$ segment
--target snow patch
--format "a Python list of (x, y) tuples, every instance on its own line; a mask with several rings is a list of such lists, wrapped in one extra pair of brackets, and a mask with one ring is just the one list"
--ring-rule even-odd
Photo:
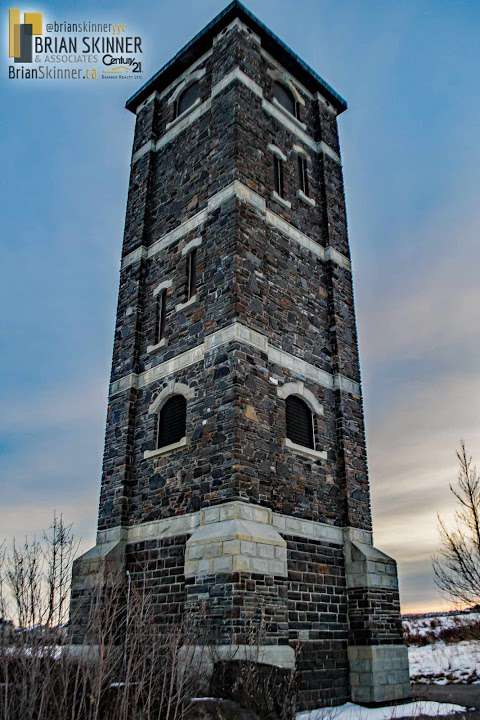
[(408, 650), (410, 667), (410, 677), (413, 682), (441, 684), (442, 685), (450, 683), (461, 684), (480, 683), (480, 641), (462, 641), (457, 643), (449, 644), (437, 642), (424, 646), (410, 646)]
[(464, 712), (467, 708), (454, 704), (429, 701), (417, 701), (400, 705), (375, 708), (368, 708), (351, 703), (331, 708), (322, 708), (296, 714), (296, 720), (389, 720), (393, 718), (416, 717), (420, 715), (435, 716), (442, 716), (455, 713)]

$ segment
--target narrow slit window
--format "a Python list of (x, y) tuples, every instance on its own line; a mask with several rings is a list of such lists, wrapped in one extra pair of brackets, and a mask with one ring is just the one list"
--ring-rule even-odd
[(314, 425), (313, 413), (307, 404), (301, 399), (293, 395), (286, 398), (286, 437), (295, 444), (315, 450)]
[(278, 156), (274, 155), (273, 158), (274, 180), (274, 187), (277, 194), (282, 197), (284, 196), (284, 181), (283, 162)]
[(309, 187), (307, 158), (301, 155), (298, 155), (298, 164), (299, 186), (300, 190), (307, 196), (309, 197)]
[(154, 344), (158, 344), (165, 336), (166, 312), (166, 288), (157, 294), (156, 301), (156, 309), (155, 332)]
[(187, 256), (186, 281), (186, 297), (187, 301), (191, 299), (196, 293), (197, 279), (197, 249), (193, 248)]
[(156, 448), (158, 449), (170, 445), (183, 439), (186, 434), (186, 399), (181, 395), (174, 395), (165, 402), (158, 416), (157, 437)]

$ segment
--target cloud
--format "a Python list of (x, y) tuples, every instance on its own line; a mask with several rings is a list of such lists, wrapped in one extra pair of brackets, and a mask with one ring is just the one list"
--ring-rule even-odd
[[(426, 245), (413, 262), (406, 258), (403, 263), (394, 254), (390, 260), (391, 266), (384, 269), (384, 279), (373, 283), (370, 292), (366, 292), (365, 312), (368, 319), (364, 324), (365, 336), (363, 361), (375, 368), (382, 363), (396, 361), (403, 363), (427, 356), (431, 361), (431, 372), (435, 373), (439, 362), (453, 362), (469, 368), (473, 360), (472, 351), (480, 347), (480, 339), (474, 329), (480, 325), (480, 287), (478, 281), (478, 268), (480, 253), (478, 246), (479, 223), (477, 219), (470, 224), (440, 229), (436, 224), (422, 240)], [(461, 235), (461, 244), (450, 240), (457, 234)], [(414, 244), (420, 240), (414, 235), (409, 241)]]
[(52, 386), (31, 396), (18, 393), (18, 388), (13, 392), (9, 402), (10, 408), (8, 414), (0, 415), (0, 432), (8, 434), (37, 431), (46, 431), (56, 427), (62, 427), (66, 425), (91, 419), (93, 413), (105, 411), (107, 399), (107, 388), (105, 378), (99, 377), (87, 380), (70, 379), (59, 385)]
[(457, 476), (455, 452), (462, 438), (476, 457), (480, 446), (480, 418), (478, 412), (480, 385), (477, 360), (480, 355), (480, 338), (476, 330), (480, 325), (480, 291), (477, 268), (480, 264), (477, 218), (462, 214), (463, 207), (453, 208), (456, 196), (439, 216), (427, 216), (421, 226), (411, 233), (409, 244), (419, 246), (413, 263), (411, 257), (402, 259), (402, 249), (392, 252), (383, 275), (367, 277), (368, 289), (364, 289), (360, 278), (362, 342), (366, 398), (369, 460), (374, 512), (375, 543), (398, 560), (405, 607), (412, 608), (430, 604), (445, 605), (433, 585), (431, 558), (439, 549), (437, 512), (452, 522), (455, 505), (448, 486)]
[(0, 534), (0, 543), (5, 539), (8, 545), (14, 538), (18, 541), (22, 541), (25, 536), (40, 538), (42, 531), (47, 530), (52, 521), (54, 510), (62, 514), (66, 524), (73, 524), (75, 537), (80, 543), (79, 552), (83, 552), (95, 543), (95, 508), (90, 497), (78, 498), (68, 501), (63, 497), (57, 504), (52, 497), (47, 497), (43, 503), (19, 502), (2, 508), (2, 522)]
[(412, 390), (407, 383), (392, 391), (392, 410), (388, 413), (388, 397), (382, 412), (374, 413), (375, 418), (370, 427), (369, 437), (371, 482), (374, 499), (374, 524), (376, 544), (397, 559), (405, 590), (405, 600), (418, 590), (418, 571), (412, 572), (412, 563), (422, 558), (423, 582), (431, 587), (431, 600), (438, 602), (432, 583), (431, 557), (439, 550), (437, 512), (448, 521), (452, 522), (455, 505), (449, 490), (449, 483), (456, 480), (457, 472), (455, 452), (462, 435), (471, 449), (480, 447), (480, 421), (476, 404), (472, 399), (480, 397), (480, 378), (474, 378), (448, 375), (440, 381), (436, 378)]
[(104, 430), (105, 406), (105, 383), (94, 379), (77, 384), (73, 380), (64, 387), (57, 385), (35, 396), (11, 398), (9, 415), (0, 419), (1, 443), (3, 450), (0, 460), (0, 469), (2, 504), (0, 536), (9, 539), (15, 535), (38, 534), (49, 524), (54, 509), (63, 514), (67, 523), (74, 523), (76, 534), (87, 537), (91, 540), (95, 525)]

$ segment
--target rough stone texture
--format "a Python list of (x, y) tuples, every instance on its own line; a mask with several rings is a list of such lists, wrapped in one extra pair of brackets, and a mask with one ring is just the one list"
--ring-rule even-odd
[(155, 616), (158, 623), (167, 625), (181, 620), (186, 596), (184, 572), (184, 564), (185, 546), (188, 536), (182, 535), (170, 538), (151, 540), (128, 544), (126, 548), (126, 567), (130, 572), (133, 582), (146, 590), (152, 603)]
[[(122, 270), (112, 372), (112, 381), (132, 372), (142, 372), (201, 343), (204, 336), (230, 324), (235, 319), (267, 336), (276, 346), (328, 372), (341, 372), (358, 383), (359, 375), (350, 271), (323, 262), (265, 223), (264, 217), (247, 205), (233, 199), (207, 215), (206, 221), (153, 258), (135, 263)], [(348, 254), (348, 246), (328, 241), (332, 226), (345, 235), (345, 215), (337, 209), (327, 212), (329, 192), (343, 208), (340, 173), (330, 191), (325, 180), (342, 172), (336, 162), (309, 150), (311, 195), (318, 199), (318, 206), (312, 209), (296, 197), (296, 156), (292, 149), (302, 141), (261, 109), (261, 100), (240, 82), (233, 82), (213, 98), (210, 109), (160, 151), (148, 153), (133, 165), (126, 224), (124, 256), (141, 243), (147, 247), (207, 206), (207, 199), (237, 178), (263, 196), (269, 208), (310, 237)], [(151, 387), (142, 393), (112, 398), (106, 432), (115, 436), (115, 443), (107, 439), (100, 509), (101, 527), (118, 524), (119, 517), (136, 522), (142, 474), (151, 475), (151, 461), (142, 459), (145, 432), (145, 397), (156, 391)], [(361, 399), (332, 392), (329, 416), (317, 430), (331, 455), (325, 469), (335, 487), (329, 491), (343, 496), (342, 509), (331, 508), (332, 522), (346, 524), (344, 515), (356, 526), (371, 527)], [(232, 30), (216, 43), (210, 56), (200, 66), (207, 70), (200, 83), (206, 100), (213, 84), (234, 67), (239, 67), (262, 88), (265, 98), (271, 97), (272, 81), (259, 44), (239, 30)], [(256, 461), (262, 452), (263, 418), (281, 412), (284, 402), (265, 399), (264, 408), (255, 409), (260, 421), (249, 420), (248, 425), (257, 447), (243, 446), (237, 453), (239, 472), (224, 475), (223, 485), (231, 480), (228, 494), (236, 496), (237, 484), (251, 482), (249, 464), (255, 467), (253, 486), (267, 482), (272, 489), (268, 444), (264, 463)], [(173, 111), (167, 95), (149, 103), (139, 112), (134, 149), (160, 137)], [(203, 239), (198, 251), (198, 278), (197, 301), (179, 313), (174, 308), (185, 299), (185, 261), (181, 248), (199, 234)], [(151, 354), (146, 350), (152, 343), (155, 313), (154, 288), (167, 278), (173, 284), (167, 292), (167, 344)], [(270, 142), (274, 142), (290, 158), (286, 165), (286, 194), (292, 201), (291, 211), (270, 200), (273, 184)], [(238, 372), (251, 375), (242, 387), (235, 376), (230, 394), (252, 418), (251, 403), (237, 396), (254, 385), (260, 369), (248, 360)], [(319, 103), (306, 96), (301, 118), (314, 139), (321, 140)], [(277, 509), (318, 518), (315, 491), (293, 507)], [(231, 409), (221, 426), (238, 446), (243, 429), (237, 424), (239, 407)], [(282, 480), (289, 482), (289, 462), (276, 468), (276, 493), (280, 494)], [(254, 486), (251, 493), (242, 489), (239, 496), (263, 503), (265, 494)], [(196, 382), (207, 367), (185, 372), (182, 382)], [(209, 457), (202, 479), (210, 487), (212, 467)], [(297, 379), (280, 370), (283, 382)], [(327, 117), (331, 143), (332, 114)], [(217, 369), (227, 377), (228, 366)], [(201, 501), (212, 502), (211, 492)], [(270, 443), (267, 422), (265, 440)], [(199, 416), (206, 409), (198, 404)], [(262, 372), (271, 371), (263, 362)], [(119, 508), (112, 513), (111, 501)], [(323, 395), (319, 386), (311, 390)], [(214, 391), (220, 398), (223, 388)]]
[(349, 646), (348, 651), (350, 666), (351, 692), (353, 701), (372, 705), (410, 699), (411, 695), (407, 647), (402, 644), (398, 645), (362, 646)]
[[(124, 579), (125, 557), (125, 542), (121, 539), (116, 541), (108, 542), (95, 546), (74, 561), (72, 575), (70, 621), (72, 628), (71, 639), (74, 644), (92, 641), (88, 636), (90, 621), (100, 608), (109, 587), (114, 585), (116, 594), (121, 589)], [(97, 641), (94, 637), (93, 642)]]
[[(99, 512), (99, 545), (118, 529), (125, 542), (130, 527), (216, 508), (235, 500), (256, 505), (258, 517), (246, 518), (266, 525), (257, 531), (238, 522), (228, 537), (205, 541), (203, 521), (169, 536), (127, 542), (124, 562), (134, 581), (145, 584), (152, 596), (159, 622), (179, 620), (184, 612), (205, 613), (216, 644), (245, 644), (252, 620), (265, 619), (265, 647), (299, 648), (300, 707), (345, 702), (359, 677), (349, 666), (347, 649), (365, 647), (370, 654), (399, 645), (399, 609), (395, 563), (371, 547), (371, 517), (361, 392), (358, 353), (337, 120), (331, 108), (296, 83), (303, 100), (299, 125), (272, 104), (272, 78), (281, 71), (249, 31), (237, 26), (224, 32), (203, 56), (190, 58), (201, 72), (201, 104), (176, 123), (172, 98), (185, 73), (141, 106), (137, 115), (126, 217), (111, 376), (114, 390), (109, 398)], [(149, 410), (164, 388), (180, 382), (192, 391), (187, 404), (186, 445), (166, 454), (148, 458), (154, 448), (156, 415)], [(316, 447), (323, 455), (313, 458), (285, 446), (285, 400), (278, 388), (299, 381), (324, 410), (313, 419)], [(265, 338), (276, 352), (268, 353), (237, 338), (212, 347), (204, 339), (236, 322)], [(381, 676), (373, 659), (367, 669), (370, 696), (403, 697), (399, 679)], [(154, 348), (155, 288), (167, 281), (165, 341)], [(285, 192), (291, 208), (273, 199), (272, 143), (284, 154)], [(75, 566), (71, 616), (81, 615), (89, 596), (84, 561)], [(197, 241), (197, 284), (195, 300), (180, 309), (186, 299), (186, 246)], [(298, 535), (289, 530), (296, 519), (320, 523), (332, 531), (332, 541)], [(298, 197), (297, 148), (306, 152), (312, 205)], [(150, 370), (203, 346), (189, 366), (173, 367), (155, 380)], [(281, 352), (316, 369), (307, 377), (300, 363), (287, 364)], [(250, 200), (228, 190), (233, 185), (250, 190)], [(317, 379), (344, 378), (345, 390)], [(343, 527), (353, 529), (343, 543)], [(274, 533), (279, 542), (263, 542)]]
[(357, 588), (348, 590), (348, 611), (350, 626), (350, 642), (354, 645), (379, 645), (398, 644), (402, 642), (402, 631), (398, 590), (388, 590), (384, 588)]
[(321, 705), (342, 703), (349, 699), (349, 670), (347, 654), (348, 634), (347, 595), (345, 583), (344, 561), (342, 548), (337, 545), (287, 536), (289, 571), (288, 607), (289, 611), (289, 636), (291, 641), (300, 642), (301, 648), (297, 661), (299, 676), (299, 696), (302, 707), (315, 707)]

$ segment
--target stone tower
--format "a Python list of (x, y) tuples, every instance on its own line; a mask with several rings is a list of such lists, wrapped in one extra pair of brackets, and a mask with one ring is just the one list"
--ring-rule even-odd
[[(218, 654), (237, 645), (237, 658), (244, 656), (244, 630), (249, 617), (260, 607), (268, 622), (260, 661), (282, 667), (298, 666), (301, 708), (355, 701), (376, 704), (409, 696), (408, 658), (401, 636), (396, 563), (373, 546), (359, 366), (337, 118), (346, 108), (346, 101), (241, 4), (234, 1), (126, 102), (136, 121), (122, 257), (96, 546), (75, 563), (71, 607), (78, 616), (107, 560), (145, 580), (163, 619), (174, 620), (203, 601), (216, 632)], [(296, 660), (292, 645), (299, 640), (302, 649)]]

